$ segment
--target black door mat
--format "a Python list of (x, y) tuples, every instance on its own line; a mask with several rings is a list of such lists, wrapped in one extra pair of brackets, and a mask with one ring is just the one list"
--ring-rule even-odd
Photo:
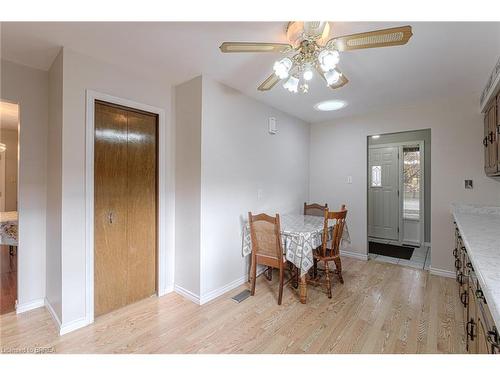
[(375, 242), (369, 242), (369, 253), (386, 256), (402, 259), (410, 260), (412, 256), (414, 249), (413, 247), (392, 245), (390, 244), (386, 244)]

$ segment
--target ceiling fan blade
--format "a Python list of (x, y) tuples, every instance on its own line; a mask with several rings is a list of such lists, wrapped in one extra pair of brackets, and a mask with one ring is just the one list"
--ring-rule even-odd
[(285, 53), (291, 50), (292, 48), (291, 44), (277, 43), (268, 43), (246, 42), (223, 42), (220, 47), (221, 52), (227, 53), (240, 52), (264, 52)]
[(413, 34), (411, 26), (399, 27), (379, 30), (368, 32), (342, 36), (330, 39), (326, 44), (327, 47), (334, 47), (340, 51), (345, 51), (368, 48), (374, 48), (401, 45), (406, 44)]
[[(337, 82), (333, 84), (328, 86), (329, 88), (333, 89), (337, 89), (342, 87), (348, 83), (349, 81), (342, 72), (341, 74), (342, 74)], [(316, 65), (316, 69), (318, 73), (322, 78), (326, 83), (327, 81), (322, 70), (318, 67)], [(340, 70), (337, 69), (337, 70), (340, 74)]]
[(280, 78), (273, 73), (264, 81), (261, 84), (258, 88), (259, 91), (268, 91), (272, 89), (280, 80)]

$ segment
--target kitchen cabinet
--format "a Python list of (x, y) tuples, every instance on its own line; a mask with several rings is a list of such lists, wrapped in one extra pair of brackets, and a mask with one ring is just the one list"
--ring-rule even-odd
[(500, 94), (495, 98), (493, 99), (491, 103), (487, 108), (484, 114), (483, 124), (484, 126), (484, 136), (482, 141), (484, 149), (484, 165), (485, 173), (489, 176), (495, 177), (500, 176), (500, 143), (499, 139), (500, 123)]
[(466, 347), (469, 354), (500, 354), (500, 338), (488, 306), (487, 300), (483, 292), (467, 250), (464, 244), (458, 227), (455, 227), (455, 247), (452, 252), (455, 259), (456, 278), (459, 288), (459, 297), (463, 307), (463, 313), (465, 325), (466, 343)]

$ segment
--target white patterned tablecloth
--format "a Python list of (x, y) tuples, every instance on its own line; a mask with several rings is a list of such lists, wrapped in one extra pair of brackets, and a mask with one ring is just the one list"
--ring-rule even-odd
[[(306, 274), (313, 265), (313, 249), (321, 246), (324, 221), (323, 217), (293, 214), (280, 215), (281, 231), (281, 236), (283, 247), (287, 260), (291, 262), (301, 270), (301, 275)], [(243, 230), (243, 240), (242, 255), (247, 257), (251, 252), (251, 239), (249, 225), (250, 224), (246, 223)], [(341, 247), (346, 243), (350, 243), (350, 238), (348, 229), (346, 223), (343, 233)], [(331, 236), (334, 220), (329, 228), (329, 236)]]
[(10, 211), (8, 212), (0, 212), (0, 244), (3, 245), (18, 246), (18, 215), (17, 211)]

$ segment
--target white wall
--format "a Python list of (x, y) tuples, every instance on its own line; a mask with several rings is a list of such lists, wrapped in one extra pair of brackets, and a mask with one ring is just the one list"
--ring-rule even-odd
[(18, 271), (18, 311), (38, 303), (45, 297), (45, 248), (46, 172), (47, 125), (48, 121), (48, 73), (3, 60), (1, 60), (1, 75), (0, 98), (19, 103), (20, 107), (20, 131), (19, 138), (20, 146), (18, 190), (19, 232)]
[(202, 78), (199, 76), (175, 88), (175, 128), (176, 142), (175, 195), (176, 199), (175, 210), (175, 247), (176, 251), (175, 264), (175, 283), (177, 290), (180, 288), (198, 299), (200, 292), (200, 210), (201, 188), (201, 137), (202, 115)]
[(166, 262), (167, 274), (171, 277), (165, 280), (165, 285), (159, 285), (160, 292), (169, 289), (173, 284), (174, 258), (173, 254), (174, 244), (174, 173), (173, 166), (174, 148), (173, 135), (170, 122), (171, 86), (160, 80), (153, 82), (116, 67), (65, 48), (63, 52), (63, 121), (62, 144), (62, 304), (62, 325), (70, 325), (85, 318), (86, 305), (85, 230), (85, 130), (86, 106), (86, 89), (88, 89), (160, 108), (166, 112), (166, 128), (165, 139), (159, 139), (159, 142), (166, 145), (167, 185), (166, 190), (167, 202), (165, 212), (167, 219), (167, 227), (158, 229), (167, 233), (167, 257)]
[[(311, 126), (310, 197), (312, 201), (328, 202), (330, 207), (336, 207), (345, 202), (349, 209), (348, 224), (352, 242), (352, 250), (363, 254), (367, 253), (367, 181), (366, 164), (368, 135), (379, 134), (410, 130), (430, 128), (432, 137), (431, 220), (432, 269), (453, 270), (451, 251), (454, 235), (449, 205), (453, 202), (468, 202), (492, 204), (500, 204), (500, 183), (486, 177), (483, 171), (483, 149), (481, 143), (483, 132), (482, 116), (478, 111), (478, 101), (475, 95), (442, 99), (396, 108), (383, 112), (345, 118)], [(474, 179), (474, 190), (464, 190), (464, 179)], [(349, 174), (353, 177), (353, 184), (346, 184), (346, 178)]]
[[(247, 275), (246, 260), (241, 256), (242, 236), (242, 223), (248, 216), (248, 211), (256, 212), (265, 212), (271, 215), (290, 212), (299, 213), (308, 197), (309, 139), (309, 125), (302, 121), (248, 97), (203, 75), (203, 94), (201, 174), (201, 298), (202, 302), (220, 293), (225, 286), (246, 280)], [(277, 118), (278, 134), (269, 135), (267, 121), (270, 116)], [(262, 189), (262, 198), (258, 199), (257, 192)]]
[(61, 251), (62, 235), (62, 202), (61, 198), (62, 192), (62, 155), (63, 97), (63, 54), (62, 49), (54, 61), (49, 71), (49, 114), (47, 156), (47, 183), (46, 246), (46, 302), (60, 321), (62, 320), (62, 273), (61, 269), (62, 255)]

